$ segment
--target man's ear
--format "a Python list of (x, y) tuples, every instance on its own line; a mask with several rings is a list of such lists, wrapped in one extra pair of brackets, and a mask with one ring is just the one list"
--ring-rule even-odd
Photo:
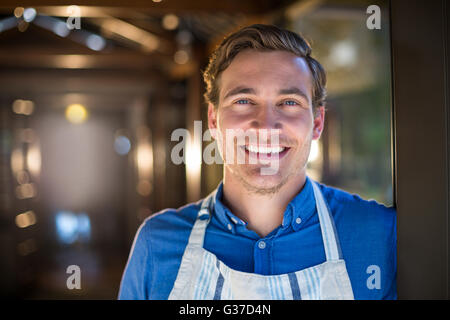
[(314, 119), (313, 123), (314, 123), (313, 133), (312, 140), (319, 139), (322, 133), (324, 128), (325, 114), (325, 107), (323, 106), (318, 106), (314, 113)]
[(211, 133), (211, 136), (215, 139), (216, 139), (217, 123), (217, 111), (213, 104), (212, 103), (208, 103), (208, 127)]

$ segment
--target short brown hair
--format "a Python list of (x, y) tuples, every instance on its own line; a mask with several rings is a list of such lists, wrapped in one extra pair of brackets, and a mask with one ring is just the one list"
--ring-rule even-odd
[(309, 67), (313, 77), (313, 87), (312, 100), (313, 110), (325, 103), (326, 91), (326, 74), (324, 69), (318, 61), (311, 57), (311, 47), (306, 40), (296, 33), (271, 25), (255, 24), (244, 28), (226, 37), (214, 51), (210, 58), (209, 63), (203, 75), (206, 86), (205, 98), (207, 103), (211, 103), (216, 107), (218, 106), (219, 96), (218, 80), (220, 73), (227, 68), (238, 53), (247, 49), (251, 49), (261, 51), (273, 51), (277, 50), (290, 52), (305, 59)]

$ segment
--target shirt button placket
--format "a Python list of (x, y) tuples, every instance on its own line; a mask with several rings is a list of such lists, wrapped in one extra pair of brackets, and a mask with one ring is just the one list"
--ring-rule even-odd
[(265, 249), (266, 245), (265, 241), (259, 241), (258, 245), (259, 249)]
[(271, 266), (270, 256), (269, 243), (267, 243), (267, 240), (260, 240), (255, 243), (254, 252), (254, 271), (255, 273), (267, 275), (270, 274)]

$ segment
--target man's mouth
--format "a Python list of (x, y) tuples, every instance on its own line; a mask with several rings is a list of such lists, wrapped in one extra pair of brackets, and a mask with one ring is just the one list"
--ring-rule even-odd
[(290, 149), (289, 147), (281, 146), (277, 146), (255, 145), (246, 145), (242, 147), (249, 156), (251, 158), (261, 160), (273, 160), (280, 159), (285, 156), (285, 155)]

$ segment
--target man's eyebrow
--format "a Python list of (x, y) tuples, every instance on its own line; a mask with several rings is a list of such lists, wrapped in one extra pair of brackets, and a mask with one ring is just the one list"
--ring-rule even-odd
[(305, 93), (300, 89), (296, 87), (291, 87), (286, 89), (282, 89), (279, 91), (279, 95), (284, 95), (295, 94), (301, 96), (307, 101), (309, 101), (309, 98), (306, 93)]
[[(234, 88), (227, 92), (223, 99), (225, 99), (231, 96), (237, 95), (240, 94), (256, 94), (256, 90), (252, 88), (243, 86), (239, 86)], [(298, 95), (302, 97), (307, 101), (309, 101), (309, 96), (300, 89), (296, 87), (289, 87), (291, 88), (282, 89), (277, 93), (280, 95), (285, 95), (294, 94)]]
[(223, 99), (225, 99), (231, 96), (232, 96), (240, 94), (255, 94), (256, 92), (256, 90), (250, 87), (239, 86), (235, 88), (234, 88), (227, 92)]

